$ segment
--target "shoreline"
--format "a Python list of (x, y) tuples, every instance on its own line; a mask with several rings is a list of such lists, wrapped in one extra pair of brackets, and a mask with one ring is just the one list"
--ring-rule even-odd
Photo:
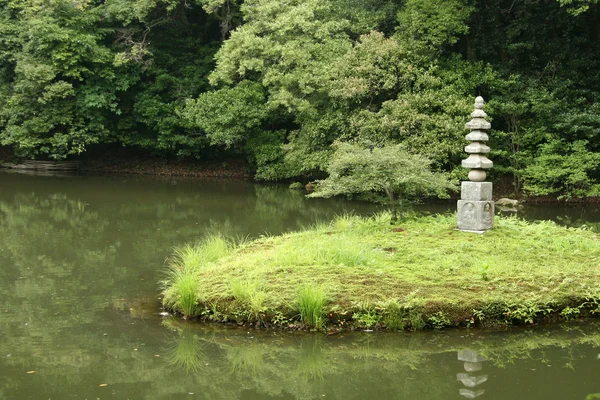
[[(255, 178), (247, 161), (242, 158), (231, 158), (220, 160), (200, 160), (189, 158), (173, 158), (157, 157), (139, 150), (119, 147), (115, 149), (105, 150), (109, 154), (96, 150), (78, 158), (79, 166), (78, 172), (88, 175), (92, 174), (105, 175), (126, 175), (153, 176), (228, 179), (236, 179), (254, 182)], [(600, 208), (600, 197), (577, 198), (571, 199), (559, 199), (553, 196), (531, 196), (524, 194), (516, 197), (512, 186), (511, 177), (503, 176), (494, 180), (495, 199), (506, 198), (516, 198), (520, 204), (541, 205), (557, 205), (574, 206), (589, 205)], [(14, 159), (13, 151), (5, 146), (0, 146), (0, 164)], [(288, 183), (299, 181), (304, 185), (315, 180), (303, 178), (288, 179)], [(451, 201), (458, 200), (458, 192), (451, 197)]]

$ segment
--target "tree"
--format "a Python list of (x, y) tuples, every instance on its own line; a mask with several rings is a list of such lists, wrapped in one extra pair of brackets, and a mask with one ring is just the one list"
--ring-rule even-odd
[(98, 7), (91, 2), (76, 2), (65, 0), (20, 2), (11, 0), (0, 5), (0, 23), (3, 33), (7, 34), (0, 43), (0, 76), (5, 79), (5, 89), (0, 91), (0, 142), (4, 145), (14, 145), (19, 154), (31, 157), (41, 155), (60, 160), (70, 154), (80, 154), (89, 144), (99, 142), (109, 134), (107, 115), (117, 111), (117, 92), (124, 90), (131, 84), (126, 73), (119, 74), (113, 67), (113, 54), (103, 43), (109, 31), (99, 26), (101, 18)]
[(308, 197), (329, 197), (342, 194), (349, 195), (356, 194), (363, 195), (370, 200), (387, 204), (392, 211), (392, 223), (397, 221), (399, 207), (404, 200), (417, 200), (424, 196), (436, 195), (440, 197), (448, 197), (448, 191), (455, 190), (456, 186), (451, 182), (445, 174), (431, 171), (429, 167), (431, 162), (423, 156), (409, 153), (403, 145), (388, 145), (383, 147), (367, 148), (355, 144), (339, 142), (335, 144), (335, 151), (327, 168), (328, 178), (318, 181), (314, 192)]

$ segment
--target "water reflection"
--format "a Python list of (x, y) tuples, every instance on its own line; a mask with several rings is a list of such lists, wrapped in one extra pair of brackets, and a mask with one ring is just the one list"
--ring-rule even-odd
[(165, 339), (164, 346), (165, 360), (170, 367), (183, 370), (186, 374), (193, 373), (197, 373), (205, 364), (206, 351), (204, 342), (200, 340), (198, 335), (191, 325), (183, 324), (176, 325), (172, 323), (173, 319), (166, 319), (162, 324), (172, 331), (176, 332), (176, 335)]
[(134, 178), (58, 178), (0, 174), (0, 358), (0, 398), (13, 400), (46, 398), (59, 399), (190, 399), (199, 398), (222, 399), (323, 399), (446, 399), (456, 396), (457, 351), (470, 348), (488, 359), (479, 371), (460, 371), (474, 377), (489, 375), (489, 380), (466, 390), (485, 390), (484, 399), (522, 398), (523, 388), (502, 384), (518, 376), (539, 394), (528, 398), (579, 399), (600, 391), (596, 356), (600, 347), (600, 335), (596, 326), (569, 325), (561, 330), (490, 332), (456, 331), (441, 335), (410, 333), (324, 336), (195, 326), (172, 318), (161, 324), (157, 282), (172, 245), (199, 240), (208, 232), (255, 236), (265, 232), (277, 233), (298, 228), (352, 209), (362, 212), (373, 210), (368, 206), (337, 200), (307, 200), (299, 193), (290, 191), (284, 186), (259, 186), (242, 182), (213, 182), (178, 180), (157, 181)]
[[(264, 332), (242, 329), (217, 329), (213, 327), (202, 327), (171, 318), (165, 322), (174, 333), (163, 341), (162, 347), (172, 352), (161, 359), (165, 368), (172, 369), (171, 381), (176, 385), (192, 378), (194, 390), (212, 394), (213, 398), (269, 399), (274, 398), (309, 399), (331, 398), (340, 400), (370, 398), (411, 400), (420, 398), (433, 399), (448, 399), (458, 390), (448, 376), (453, 375), (462, 386), (458, 391), (459, 398), (482, 398), (499, 400), (508, 398), (583, 399), (596, 389), (596, 356), (600, 343), (600, 335), (596, 325), (561, 328), (556, 327), (535, 331), (514, 329), (496, 332), (469, 332), (466, 337), (463, 331), (440, 334), (344, 334), (332, 337), (300, 333)], [(218, 385), (227, 381), (227, 395), (218, 392)], [(456, 372), (456, 359), (461, 362), (461, 372)], [(560, 368), (560, 364), (571, 364), (575, 369)], [(465, 348), (465, 343), (477, 346), (477, 350)], [(508, 380), (518, 384), (507, 385)]]
[(483, 363), (488, 359), (474, 350), (458, 350), (458, 360), (463, 362), (463, 366), (465, 371), (457, 374), (457, 380), (461, 382), (467, 388), (462, 388), (458, 391), (460, 395), (468, 399), (473, 399), (481, 396), (485, 393), (484, 389), (479, 387), (480, 385), (488, 380), (488, 374), (481, 374)]
[[(166, 258), (174, 245), (200, 240), (207, 232), (256, 236), (265, 232), (276, 234), (330, 218), (336, 213), (353, 210), (366, 212), (373, 207), (343, 201), (308, 201), (298, 193), (281, 186), (260, 186), (245, 182), (218, 182), (190, 180), (152, 180), (135, 178), (43, 177), (0, 173), (0, 296), (0, 399), (43, 398), (103, 398), (98, 385), (106, 381), (124, 384), (164, 381), (165, 371), (176, 368), (194, 376), (202, 365), (204, 341), (196, 334), (177, 332), (177, 342), (159, 344), (149, 335), (164, 336), (165, 330), (157, 319), (159, 304), (157, 283)], [(122, 398), (143, 398), (144, 389)], [(155, 368), (158, 360), (170, 362), (169, 366)], [(22, 375), (27, 371), (35, 371), (24, 379)], [(55, 382), (62, 382), (63, 388), (57, 387)]]

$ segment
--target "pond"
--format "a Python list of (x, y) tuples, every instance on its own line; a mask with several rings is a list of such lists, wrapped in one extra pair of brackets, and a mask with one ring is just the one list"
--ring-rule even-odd
[[(256, 237), (298, 229), (345, 212), (370, 213), (377, 209), (371, 205), (335, 199), (306, 200), (301, 193), (288, 190), (285, 185), (260, 185), (247, 182), (127, 177), (60, 177), (23, 175), (1, 172), (0, 181), (0, 399), (363, 399), (367, 398), (386, 399), (583, 399), (600, 391), (600, 329), (594, 322), (575, 322), (559, 326), (497, 330), (455, 330), (413, 333), (348, 333), (333, 336), (187, 324), (174, 317), (160, 315), (158, 281), (172, 246), (198, 240), (208, 233)], [(552, 218), (564, 224), (599, 227), (600, 215), (595, 209), (545, 208), (528, 209), (527, 218)], [(423, 208), (435, 211), (453, 206), (440, 205)]]

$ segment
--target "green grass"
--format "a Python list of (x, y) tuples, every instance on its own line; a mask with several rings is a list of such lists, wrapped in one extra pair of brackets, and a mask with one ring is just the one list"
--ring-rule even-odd
[[(495, 228), (481, 236), (455, 230), (456, 218), (450, 215), (406, 219), (391, 227), (388, 214), (383, 213), (370, 218), (349, 215), (339, 217), (327, 224), (320, 224), (304, 231), (273, 237), (265, 237), (236, 247), (221, 237), (213, 240), (217, 243), (184, 248), (174, 259), (187, 259), (195, 275), (197, 309), (191, 313), (183, 307), (183, 293), (189, 289), (188, 283), (177, 285), (175, 279), (165, 286), (164, 305), (188, 315), (197, 315), (199, 308), (217, 307), (226, 317), (244, 308), (249, 320), (284, 314), (291, 321), (297, 313), (306, 325), (317, 326), (317, 319), (309, 317), (308, 307), (302, 316), (299, 293), (318, 288), (327, 299), (318, 315), (332, 314), (327, 320), (338, 320), (340, 325), (350, 322), (354, 313), (362, 319), (361, 324), (376, 320), (376, 328), (402, 329), (491, 322), (530, 323), (552, 318), (568, 307), (581, 309), (581, 313), (568, 312), (569, 317), (597, 312), (600, 299), (600, 241), (598, 235), (586, 230), (560, 227), (551, 222), (528, 223), (515, 218), (497, 218)], [(368, 303), (376, 315), (361, 308)], [(179, 266), (174, 269), (186, 271), (188, 267)], [(318, 282), (307, 287), (307, 282)], [(201, 246), (210, 246), (210, 252)]]
[(200, 273), (206, 266), (229, 254), (237, 245), (234, 241), (225, 238), (219, 235), (211, 235), (195, 246), (187, 244), (175, 249), (172, 257), (168, 260), (166, 276), (163, 282), (163, 305), (171, 309), (177, 310), (183, 314), (186, 318), (196, 316), (199, 310), (198, 305), (203, 299), (202, 293), (198, 289)]
[(318, 329), (321, 329), (323, 324), (323, 315), (325, 311), (324, 308), (327, 300), (325, 292), (322, 287), (310, 285), (305, 285), (299, 289), (296, 298), (296, 305), (302, 322), (308, 326)]
[(164, 298), (164, 305), (181, 311), (184, 316), (188, 317), (194, 315), (198, 301), (197, 287), (198, 277), (195, 270), (175, 267), (170, 269), (168, 273), (169, 288)]

